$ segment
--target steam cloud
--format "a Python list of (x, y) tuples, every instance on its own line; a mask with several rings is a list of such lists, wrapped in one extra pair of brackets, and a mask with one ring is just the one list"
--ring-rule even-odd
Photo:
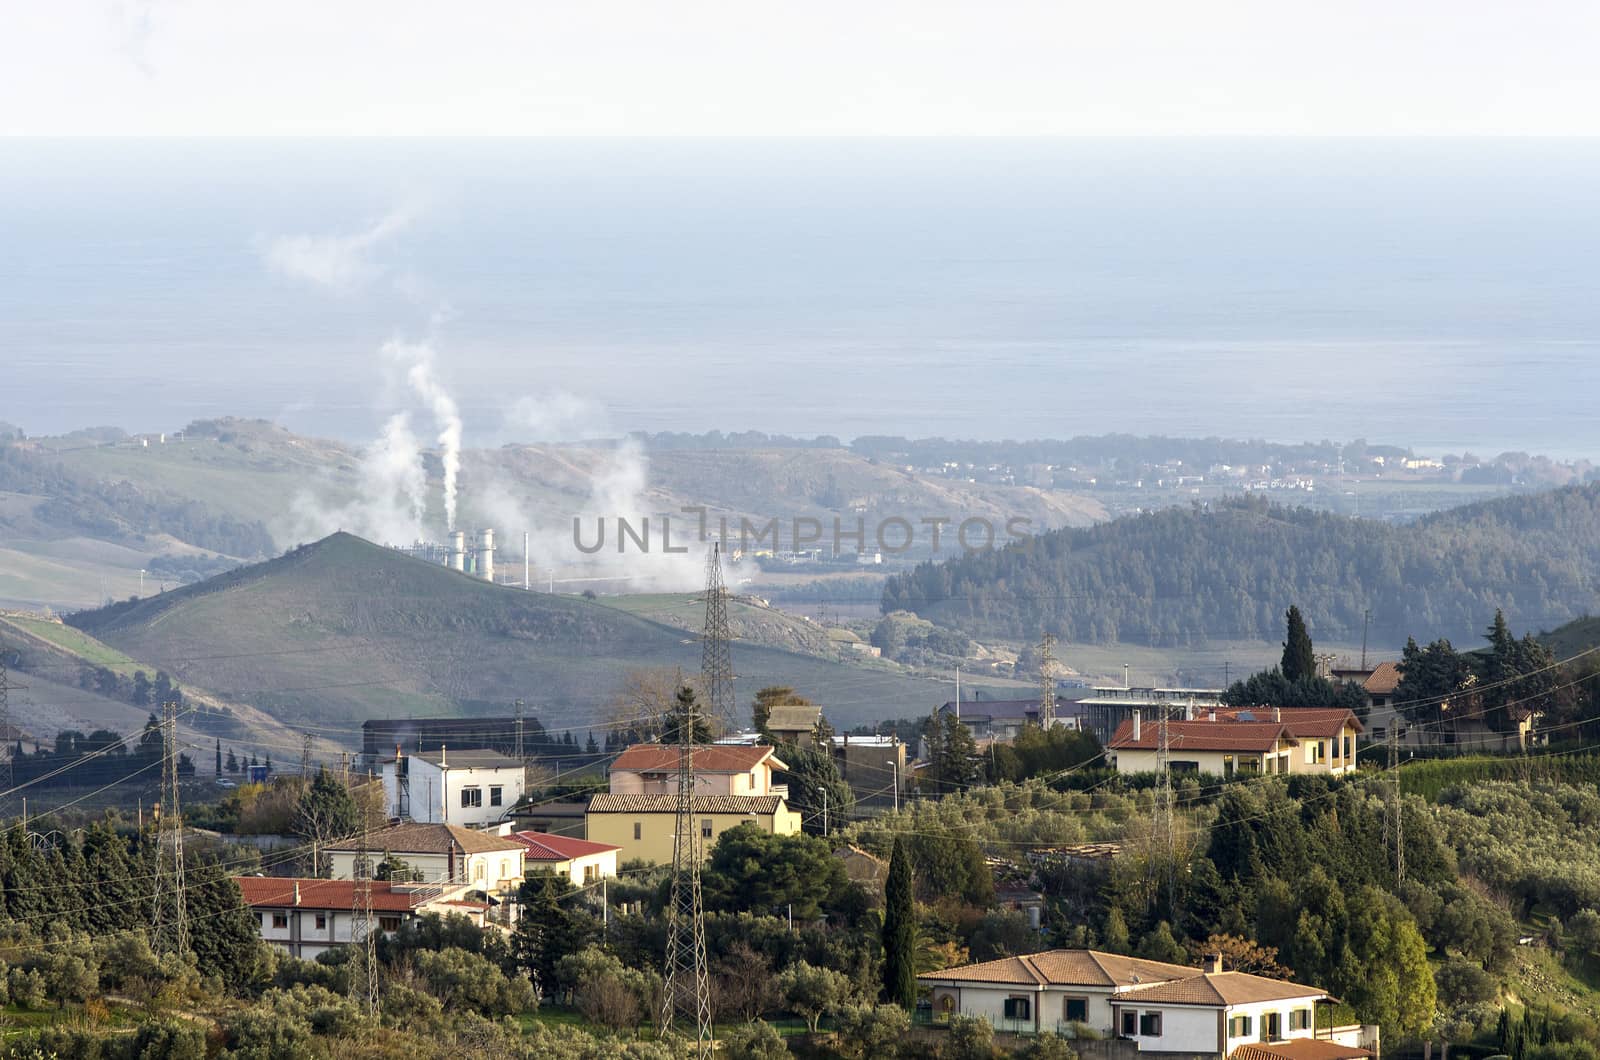
[(405, 381), (414, 394), (430, 407), (437, 431), (437, 441), (440, 446), (443, 477), (443, 504), (447, 530), (455, 530), (457, 509), (457, 486), (461, 464), (463, 425), (457, 403), (440, 382), (434, 368), (435, 354), (431, 345), (392, 339), (383, 346), (384, 357), (405, 368)]
[(417, 213), (412, 207), (397, 207), (366, 229), (353, 235), (335, 236), (294, 235), (275, 237), (260, 244), (259, 249), (267, 265), (282, 275), (333, 290), (350, 290), (362, 286), (384, 273), (385, 269), (371, 261), (372, 251), (380, 244), (409, 227)]
[(289, 517), (291, 538), (298, 541), (316, 539), (341, 529), (380, 541), (408, 542), (422, 536), (426, 507), (426, 478), (418, 442), (411, 429), (408, 413), (398, 412), (389, 417), (379, 437), (362, 452), (355, 495), (342, 505), (328, 505), (310, 491), (301, 491), (292, 502)]

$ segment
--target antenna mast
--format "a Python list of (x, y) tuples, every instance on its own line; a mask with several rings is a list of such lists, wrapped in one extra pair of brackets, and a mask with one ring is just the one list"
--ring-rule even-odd
[(1056, 662), (1053, 652), (1056, 638), (1054, 634), (1047, 632), (1043, 634), (1041, 645), (1040, 670), (1041, 693), (1039, 711), (1040, 728), (1048, 729), (1053, 726), (1055, 720), (1056, 698)]
[(181, 817), (178, 793), (178, 749), (176, 727), (177, 702), (169, 700), (163, 704), (163, 719), (161, 724), (163, 765), (160, 802), (157, 809), (157, 868), (154, 882), (153, 941), (157, 952), (187, 953), (189, 949)]
[(706, 706), (705, 712), (722, 725), (732, 725), (735, 716), (734, 679), (730, 651), (731, 636), (726, 605), (726, 590), (723, 582), (720, 562), (722, 541), (714, 542), (707, 558), (705, 622), (702, 641), (702, 662), (701, 683)]

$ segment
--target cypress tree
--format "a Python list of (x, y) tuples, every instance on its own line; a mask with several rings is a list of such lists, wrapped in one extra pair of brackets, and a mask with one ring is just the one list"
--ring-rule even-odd
[(891, 855), (886, 885), (883, 930), (884, 962), (884, 995), (887, 1001), (898, 1004), (908, 1010), (914, 1009), (916, 1000), (916, 984), (914, 960), (915, 938), (915, 915), (910, 862), (903, 848), (901, 839), (896, 837)]
[(1312, 641), (1307, 631), (1303, 617), (1297, 606), (1292, 605), (1286, 613), (1287, 635), (1283, 647), (1281, 670), (1285, 678), (1291, 683), (1316, 676), (1316, 666)]
[(220, 739), (217, 738), (215, 748), (215, 775), (220, 778), (223, 774), (224, 766), (222, 753), (220, 745)]

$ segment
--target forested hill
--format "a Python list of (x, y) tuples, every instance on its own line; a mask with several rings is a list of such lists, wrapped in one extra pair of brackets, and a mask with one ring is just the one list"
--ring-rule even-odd
[(1600, 487), (1589, 485), (1501, 499), (1442, 512), (1412, 524), (1396, 525), (1268, 503), (1259, 496), (1132, 516), (1087, 528), (1052, 532), (1010, 548), (923, 565), (886, 583), (883, 610), (905, 609), (976, 635), (1032, 639), (1047, 629), (1070, 641), (1184, 645), (1215, 639), (1273, 639), (1281, 636), (1284, 608), (1298, 602), (1319, 637), (1359, 642), (1365, 609), (1371, 608), (1374, 642), (1394, 643), (1408, 635), (1476, 640), (1498, 607), (1516, 627), (1547, 628), (1596, 610), (1600, 577)]

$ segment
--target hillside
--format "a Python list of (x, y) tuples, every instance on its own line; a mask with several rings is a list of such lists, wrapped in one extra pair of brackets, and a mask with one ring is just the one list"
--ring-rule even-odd
[[(700, 649), (696, 635), (586, 599), (494, 586), (341, 533), (277, 558), (157, 596), (71, 616), (72, 624), (123, 652), (158, 663), (177, 679), (251, 702), (289, 724), (311, 726), (351, 744), (366, 717), (502, 712), (514, 698), (526, 699), (547, 727), (599, 728), (604, 706), (629, 668), (678, 667), (691, 674), (699, 669)], [(733, 650), (741, 702), (763, 684), (782, 683), (803, 689), (841, 725), (926, 711), (943, 693), (939, 685), (901, 676), (885, 665), (854, 665), (737, 640)]]
[(1477, 503), (1402, 526), (1276, 505), (1255, 497), (1121, 518), (1099, 526), (1053, 532), (1020, 546), (922, 566), (887, 582), (883, 610), (906, 609), (978, 636), (1035, 637), (1048, 628), (1069, 642), (1192, 645), (1215, 639), (1279, 637), (1284, 607), (1298, 602), (1319, 638), (1360, 641), (1365, 610), (1370, 609), (1372, 642), (1398, 644), (1407, 636), (1474, 641), (1499, 607), (1516, 628), (1548, 628), (1594, 610), (1600, 583), (1600, 487), (1590, 485)]

